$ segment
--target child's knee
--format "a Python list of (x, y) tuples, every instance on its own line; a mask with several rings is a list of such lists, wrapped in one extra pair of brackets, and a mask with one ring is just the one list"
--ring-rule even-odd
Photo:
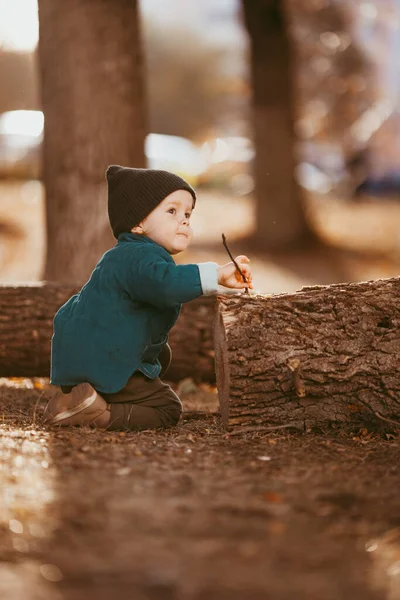
[(181, 417), (182, 411), (182, 404), (178, 398), (171, 403), (165, 411), (166, 421), (166, 426), (171, 427), (177, 425)]
[(182, 407), (178, 408), (180, 409), (175, 408), (172, 412), (171, 416), (172, 420), (172, 424), (173, 426), (177, 425), (180, 420), (182, 413)]

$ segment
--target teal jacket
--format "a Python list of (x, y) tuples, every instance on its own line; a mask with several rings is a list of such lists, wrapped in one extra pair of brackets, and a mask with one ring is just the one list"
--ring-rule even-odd
[(178, 318), (182, 304), (202, 295), (217, 292), (217, 264), (211, 263), (176, 265), (171, 255), (162, 247), (147, 237), (129, 233), (124, 233), (119, 236), (117, 245), (105, 253), (95, 268), (89, 280), (78, 293), (69, 299), (59, 310), (55, 316), (51, 358), (51, 383), (58, 385), (73, 385), (89, 381), (98, 392), (114, 393), (122, 389), (135, 371), (139, 370), (150, 378), (158, 377), (161, 367), (157, 357), (167, 341), (168, 333)]

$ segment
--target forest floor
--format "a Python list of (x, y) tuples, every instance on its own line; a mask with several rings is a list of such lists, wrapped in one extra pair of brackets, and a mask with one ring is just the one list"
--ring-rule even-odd
[(180, 385), (185, 411), (182, 422), (174, 429), (140, 433), (104, 432), (83, 428), (45, 429), (39, 425), (43, 408), (54, 390), (45, 380), (1, 380), (0, 469), (0, 599), (5, 600), (107, 600), (113, 597), (123, 600), (357, 600), (400, 599), (400, 442), (396, 432), (385, 429), (332, 429), (302, 434), (282, 431), (234, 436), (223, 430), (218, 417), (215, 390), (204, 385), (195, 390), (186, 384)]
[[(208, 385), (195, 386), (186, 381), (178, 385), (185, 411), (181, 423), (172, 430), (139, 433), (103, 432), (81, 428), (44, 429), (40, 424), (43, 408), (55, 389), (42, 379), (0, 379), (0, 600), (160, 600), (400, 600), (400, 439), (397, 432), (382, 422), (375, 430), (330, 428), (304, 433), (284, 431), (231, 436), (220, 425), (216, 390)], [(331, 246), (324, 251), (305, 250), (290, 254), (251, 252), (256, 289), (266, 293), (292, 291), (304, 285), (386, 277), (398, 274), (400, 250), (399, 224), (400, 204), (371, 204), (348, 206), (336, 201), (323, 205), (315, 198), (311, 218)], [(38, 186), (15, 190), (1, 201), (0, 219), (0, 279), (4, 282), (40, 280), (43, 258), (43, 207)], [(215, 197), (204, 194), (196, 218), (197, 240), (182, 261), (228, 260), (219, 242), (221, 221), (235, 253), (247, 252), (245, 241), (251, 235), (255, 219), (251, 199), (218, 198), (218, 211), (214, 219)]]

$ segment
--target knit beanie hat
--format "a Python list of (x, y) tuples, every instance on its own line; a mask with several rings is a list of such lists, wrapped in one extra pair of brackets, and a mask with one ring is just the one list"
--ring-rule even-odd
[(168, 171), (140, 168), (129, 168), (116, 165), (112, 165), (107, 168), (106, 174), (108, 185), (108, 211), (110, 223), (114, 235), (117, 240), (120, 233), (129, 231), (151, 213), (168, 195), (177, 190), (183, 189), (191, 193), (194, 205), (196, 201), (196, 195), (193, 189), (184, 179)]

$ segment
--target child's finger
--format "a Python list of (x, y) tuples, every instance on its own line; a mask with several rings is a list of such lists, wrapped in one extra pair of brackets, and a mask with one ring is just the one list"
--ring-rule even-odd
[(246, 263), (250, 262), (250, 259), (245, 255), (239, 255), (239, 256), (235, 258), (235, 260), (238, 264), (242, 263)]
[[(240, 272), (236, 270), (235, 273), (235, 277), (236, 281), (241, 282), (243, 282), (242, 272), (244, 276), (243, 269), (241, 274)], [(246, 279), (248, 278), (245, 275)]]
[(235, 272), (235, 276), (238, 281), (243, 281), (243, 275), (247, 280), (251, 279), (251, 273), (250, 271), (246, 269), (241, 267), (241, 271), (240, 273), (237, 269)]
[(252, 275), (250, 269), (249, 269), (245, 267), (241, 268), (242, 272), (247, 279), (250, 280), (252, 279)]
[(243, 279), (238, 272), (238, 276), (235, 283), (235, 287), (238, 288), (242, 289), (247, 288), (253, 289), (253, 287), (252, 278), (250, 278), (246, 277), (246, 281), (243, 281)]

